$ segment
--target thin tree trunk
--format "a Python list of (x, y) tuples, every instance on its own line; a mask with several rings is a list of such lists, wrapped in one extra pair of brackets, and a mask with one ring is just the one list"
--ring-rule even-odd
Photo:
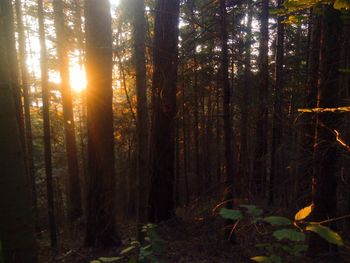
[(52, 176), (52, 159), (51, 146), (50, 123), (50, 116), (49, 109), (50, 105), (49, 100), (49, 94), (48, 67), (48, 60), (47, 53), (45, 36), (44, 17), (43, 2), (42, 0), (38, 0), (38, 13), (39, 33), (41, 53), (40, 60), (41, 58), (41, 80), (43, 108), (44, 138), (45, 169), (47, 191), (48, 213), (49, 218), (50, 238), (51, 246), (56, 249), (57, 245), (57, 234), (55, 214), (54, 203), (54, 194)]
[[(285, 173), (281, 168), (280, 162), (280, 158), (283, 151), (281, 149), (282, 145), (283, 123), (284, 118), (282, 110), (282, 106), (283, 102), (282, 100), (283, 88), (283, 74), (284, 52), (284, 30), (283, 17), (278, 15), (277, 22), (277, 28), (276, 51), (275, 75), (274, 108), (273, 106), (272, 134), (271, 157), (270, 177), (269, 184), (269, 192), (268, 196), (269, 200), (269, 204), (273, 204), (275, 200), (275, 194), (277, 191), (276, 187), (278, 178), (275, 177)], [(278, 8), (281, 8), (282, 2), (281, 0), (278, 0)]]
[(269, 81), (268, 62), (268, 42), (269, 38), (268, 31), (269, 5), (269, 0), (263, 0), (262, 2), (260, 18), (261, 24), (260, 33), (261, 31), (259, 53), (259, 77), (258, 104), (258, 113), (256, 125), (256, 140), (255, 149), (253, 177), (255, 181), (255, 193), (259, 196), (263, 197), (265, 193), (267, 167), (267, 136), (268, 114), (268, 99), (267, 101)]
[[(25, 37), (21, 5), (21, 0), (16, 0), (15, 3), (17, 23), (18, 34), (19, 54), (21, 73), (23, 96), (24, 109), (26, 145), (26, 153), (28, 168), (28, 174), (30, 179), (33, 204), (33, 208), (35, 217), (37, 220), (38, 215), (37, 200), (37, 196), (35, 176), (35, 171), (33, 155), (33, 141), (31, 121), (30, 104), (31, 103), (30, 99), (28, 77), (28, 72), (26, 62), (27, 58), (26, 51)], [(40, 227), (36, 222), (36, 229), (39, 233)]]
[(70, 223), (72, 223), (82, 216), (81, 190), (80, 186), (78, 158), (75, 131), (75, 125), (73, 113), (73, 104), (70, 83), (68, 50), (67, 43), (68, 39), (67, 38), (64, 19), (63, 4), (62, 0), (54, 0), (53, 2), (55, 29), (56, 29), (57, 53), (59, 64), (59, 68), (61, 79), (61, 89), (63, 109), (63, 115), (65, 131), (66, 147), (66, 151), (68, 170), (68, 216)]
[[(227, 18), (226, 4), (225, 0), (220, 0), (220, 13), (221, 19), (220, 23), (221, 35), (221, 68), (223, 92), (223, 110), (224, 132), (224, 139), (225, 143), (224, 147), (225, 151), (225, 196), (226, 206), (229, 210), (233, 208), (234, 186), (234, 160), (232, 148), (232, 136), (231, 111), (231, 107), (230, 103), (231, 101), (230, 84), (228, 74), (228, 48), (227, 43), (228, 39), (227, 32), (226, 16)], [(227, 222), (226, 237), (230, 242), (235, 242), (235, 236), (229, 227), (234, 223), (231, 220)]]

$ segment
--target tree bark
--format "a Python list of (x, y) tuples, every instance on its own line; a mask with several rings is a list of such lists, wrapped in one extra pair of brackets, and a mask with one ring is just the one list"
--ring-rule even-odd
[(80, 186), (79, 171), (75, 130), (75, 125), (73, 113), (73, 104), (70, 83), (68, 49), (67, 45), (68, 37), (66, 33), (62, 0), (53, 0), (54, 16), (54, 20), (56, 32), (56, 41), (57, 55), (59, 63), (59, 68), (61, 79), (60, 85), (62, 98), (63, 110), (63, 115), (65, 131), (66, 149), (66, 154), (68, 169), (68, 218), (71, 224), (72, 223), (82, 216), (81, 190)]
[(108, 0), (85, 0), (85, 7), (86, 50), (86, 66), (88, 82), (87, 95), (88, 147), (87, 202), (86, 244), (90, 246), (112, 246), (119, 245), (120, 241), (115, 223), (115, 208), (116, 188), (114, 168), (114, 147), (113, 124), (112, 97), (113, 97), (112, 86), (112, 38), (110, 5)]
[[(277, 29), (276, 50), (275, 73), (275, 80), (274, 101), (272, 125), (271, 159), (270, 175), (269, 184), (269, 188), (268, 201), (270, 205), (274, 203), (276, 194), (278, 191), (276, 187), (278, 184), (275, 182), (280, 181), (276, 177), (280, 175), (285, 173), (280, 165), (281, 155), (283, 152), (281, 148), (282, 147), (283, 123), (284, 118), (282, 110), (283, 98), (282, 96), (284, 83), (283, 82), (284, 47), (284, 25), (283, 23), (284, 17), (278, 15), (277, 22)], [(282, 0), (278, 0), (278, 8), (281, 8), (282, 4)]]
[(12, 8), (11, 1), (8, 0), (0, 2), (0, 99), (0, 164), (1, 169), (0, 184), (0, 226), (2, 253), (3, 258), (6, 263), (15, 263), (22, 262), (37, 263), (36, 245), (34, 233), (34, 225), (31, 200), (29, 179), (26, 173), (24, 150), (19, 139), (20, 138), (19, 127), (16, 116), (16, 107), (13, 95), (13, 82), (10, 64), (11, 56), (17, 54), (10, 52), (9, 41), (9, 37), (14, 34), (12, 17), (8, 15)]
[[(232, 140), (231, 107), (231, 92), (229, 79), (228, 74), (228, 48), (227, 43), (228, 39), (226, 18), (227, 18), (226, 4), (226, 0), (220, 0), (220, 15), (221, 19), (220, 24), (221, 36), (220, 34), (221, 46), (221, 78), (223, 89), (223, 108), (224, 138), (225, 146), (224, 144), (225, 158), (225, 194), (224, 198), (226, 202), (226, 208), (231, 209), (233, 208), (234, 186), (234, 159), (232, 147)], [(232, 232), (230, 226), (234, 223), (231, 220), (227, 221), (226, 238), (231, 242), (235, 242), (235, 236)]]
[(39, 29), (40, 47), (41, 51), (40, 55), (41, 71), (41, 80), (42, 94), (43, 108), (42, 106), (43, 114), (44, 136), (45, 171), (46, 177), (47, 194), (48, 212), (49, 219), (50, 237), (51, 247), (56, 248), (57, 246), (57, 234), (55, 214), (54, 201), (54, 193), (52, 177), (52, 154), (51, 145), (50, 122), (50, 116), (49, 109), (50, 105), (49, 100), (49, 95), (48, 64), (48, 60), (47, 53), (45, 36), (44, 17), (43, 2), (42, 0), (38, 0), (38, 17)]
[(255, 181), (255, 191), (256, 195), (261, 197), (265, 196), (266, 177), (267, 171), (266, 167), (267, 165), (267, 139), (268, 111), (268, 89), (269, 83), (268, 60), (268, 45), (269, 37), (268, 33), (269, 5), (269, 0), (263, 0), (262, 2), (260, 18), (261, 24), (260, 32), (261, 32), (260, 38), (259, 55), (259, 76), (258, 105), (256, 128), (256, 137), (255, 152), (253, 168), (253, 177)]
[[(314, 207), (312, 214), (312, 220), (316, 222), (336, 217), (337, 197), (337, 162), (338, 158), (337, 149), (337, 144), (333, 132), (339, 124), (339, 116), (335, 113), (324, 112), (318, 114), (316, 122), (316, 132), (314, 146), (314, 163), (312, 196)], [(340, 64), (340, 58), (342, 23), (340, 16), (340, 12), (336, 10), (331, 6), (324, 6), (321, 35), (320, 68), (320, 72), (317, 107), (337, 107), (339, 100), (339, 75), (338, 71)], [(327, 241), (315, 234), (311, 234), (309, 242), (309, 250), (312, 255), (317, 256), (328, 253), (336, 248), (330, 245)]]
[(153, 71), (152, 102), (152, 120), (150, 152), (151, 160), (151, 185), (149, 205), (149, 220), (152, 222), (158, 222), (170, 219), (175, 215), (175, 211), (173, 191), (174, 183), (174, 133), (176, 113), (176, 92), (178, 53), (177, 46), (178, 42), (179, 4), (179, 0), (159, 0), (156, 1), (154, 34), (153, 59), (154, 66)]

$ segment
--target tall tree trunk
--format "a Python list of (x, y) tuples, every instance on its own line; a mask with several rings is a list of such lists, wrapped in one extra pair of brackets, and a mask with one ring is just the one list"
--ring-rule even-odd
[[(298, 173), (296, 195), (297, 197), (307, 194), (307, 197), (302, 199), (304, 202), (299, 206), (304, 206), (306, 200), (311, 201), (311, 183), (313, 171), (312, 162), (315, 127), (315, 117), (310, 114), (304, 114), (301, 119), (302, 123), (301, 134), (300, 164)], [(317, 105), (317, 95), (319, 72), (320, 41), (321, 29), (321, 17), (312, 10), (310, 16), (310, 25), (311, 29), (309, 30), (310, 38), (308, 53), (307, 85), (304, 104), (306, 108), (315, 108)]]
[(50, 105), (49, 100), (49, 91), (48, 68), (48, 60), (47, 53), (45, 36), (44, 17), (43, 2), (42, 0), (38, 0), (38, 17), (39, 29), (40, 47), (41, 51), (40, 55), (41, 63), (41, 80), (42, 94), (43, 108), (42, 106), (43, 114), (44, 136), (45, 171), (46, 175), (47, 197), (48, 209), (50, 236), (51, 245), (54, 249), (57, 245), (57, 234), (55, 214), (54, 203), (54, 194), (52, 176), (52, 159), (51, 146), (50, 123), (50, 116), (49, 109)]
[(68, 170), (68, 217), (70, 222), (72, 223), (82, 216), (81, 190), (80, 186), (79, 171), (75, 130), (75, 125), (73, 113), (73, 104), (70, 83), (68, 49), (67, 45), (68, 37), (66, 33), (62, 0), (53, 0), (54, 18), (56, 33), (57, 54), (59, 63), (59, 68), (61, 79), (61, 89), (63, 109), (63, 114), (65, 131), (66, 147), (66, 151)]
[(148, 141), (149, 137), (148, 131), (149, 127), (148, 122), (147, 87), (146, 79), (145, 36), (146, 27), (145, 14), (145, 7), (144, 0), (134, 0), (134, 47), (135, 57), (136, 79), (137, 107), (136, 126), (137, 124), (137, 201), (137, 211), (138, 229), (139, 239), (141, 236), (141, 225), (147, 222), (148, 187), (149, 175)]
[[(232, 147), (232, 136), (231, 111), (231, 95), (230, 84), (228, 74), (228, 49), (227, 42), (228, 40), (226, 18), (227, 18), (226, 4), (226, 0), (220, 0), (220, 15), (221, 19), (220, 23), (221, 35), (221, 72), (222, 76), (221, 77), (223, 89), (223, 111), (224, 133), (224, 138), (225, 146), (224, 144), (225, 154), (225, 195), (226, 207), (230, 209), (234, 208), (233, 207), (234, 188), (234, 159)], [(234, 222), (228, 221), (226, 227), (228, 227), (226, 234), (227, 239), (231, 242), (235, 242), (235, 237), (230, 228), (229, 227)]]
[(251, 53), (252, 31), (252, 23), (253, 11), (251, 6), (252, 4), (252, 0), (248, 0), (248, 17), (246, 33), (247, 33), (246, 41), (245, 46), (244, 69), (244, 75), (243, 96), (241, 106), (241, 112), (240, 135), (240, 150), (239, 169), (240, 187), (248, 186), (249, 175), (248, 166), (249, 165), (248, 158), (248, 125), (249, 95), (251, 92)]
[(113, 95), (112, 90), (112, 38), (110, 5), (108, 0), (85, 0), (85, 7), (86, 50), (86, 65), (88, 82), (87, 97), (88, 141), (87, 208), (86, 239), (87, 246), (112, 246), (120, 244), (115, 223), (115, 210), (116, 186), (114, 168), (114, 145), (112, 99)]
[(261, 12), (260, 16), (261, 26), (260, 30), (261, 34), (260, 38), (259, 55), (259, 75), (258, 106), (256, 128), (256, 140), (255, 149), (253, 177), (255, 181), (255, 191), (258, 196), (264, 196), (265, 194), (266, 175), (267, 157), (267, 141), (268, 111), (268, 99), (267, 101), (269, 81), (268, 62), (268, 42), (269, 38), (268, 31), (269, 7), (269, 0), (262, 0)]
[(157, 0), (155, 12), (154, 42), (153, 53), (154, 60), (152, 96), (152, 106), (151, 151), (151, 171), (152, 181), (149, 204), (149, 217), (150, 221), (155, 222), (163, 221), (169, 219), (175, 215), (175, 211), (173, 191), (174, 181), (174, 132), (176, 112), (176, 92), (178, 53), (177, 46), (178, 42), (179, 0), (167, 1), (169, 0)]
[(0, 186), (0, 229), (1, 237), (2, 255), (6, 263), (16, 263), (21, 262), (36, 263), (37, 261), (34, 227), (29, 182), (26, 172), (24, 153), (20, 140), (19, 126), (16, 117), (16, 107), (13, 96), (13, 85), (10, 63), (11, 58), (8, 54), (15, 55), (17, 53), (11, 53), (8, 40), (14, 35), (12, 18), (8, 14), (12, 8), (11, 1), (7, 0), (0, 2), (0, 101), (0, 165), (1, 169)]
[[(339, 118), (335, 113), (326, 113), (318, 113), (316, 124), (316, 132), (314, 146), (314, 163), (313, 186), (313, 199), (314, 209), (312, 213), (313, 221), (320, 221), (335, 217), (337, 204), (336, 194), (337, 184), (337, 159), (338, 161), (337, 146), (333, 130), (337, 129)], [(342, 23), (340, 16), (340, 12), (327, 5), (322, 8), (324, 8), (321, 35), (320, 68), (320, 74), (318, 94), (318, 103), (317, 107), (337, 107), (339, 100), (339, 75), (338, 71), (340, 64), (340, 58)], [(329, 252), (333, 247), (326, 241), (317, 235), (311, 234), (309, 244), (309, 252), (316, 256)]]
[[(282, 99), (283, 89), (283, 74), (284, 52), (284, 30), (283, 17), (278, 15), (277, 22), (277, 28), (276, 51), (275, 74), (274, 104), (273, 110), (272, 131), (271, 160), (269, 187), (268, 200), (270, 204), (274, 204), (277, 183), (276, 183), (279, 178), (275, 177), (285, 173), (282, 171), (280, 163), (282, 151), (281, 149), (282, 145), (283, 123), (284, 118), (282, 110), (283, 98)], [(278, 8), (281, 8), (282, 4), (282, 0), (278, 0)]]
[[(14, 18), (13, 9), (9, 7), (8, 11), (8, 21), (12, 21), (5, 30), (7, 30), (7, 36), (6, 41), (8, 41), (7, 46), (8, 44), (8, 64), (10, 68), (10, 72), (11, 76), (10, 80), (14, 98), (16, 113), (17, 122), (18, 122), (20, 141), (22, 145), (22, 149), (26, 149), (25, 135), (24, 124), (24, 118), (22, 100), (22, 92), (19, 79), (19, 75), (18, 62), (16, 50), (16, 42), (14, 30)], [(25, 164), (27, 165), (27, 161)]]
[[(30, 104), (31, 102), (29, 93), (28, 72), (26, 63), (27, 59), (25, 37), (23, 21), (21, 1), (20, 0), (16, 0), (15, 3), (18, 34), (19, 54), (19, 58), (21, 71), (22, 87), (23, 95), (24, 111), (25, 125), (26, 157), (27, 155), (28, 173), (31, 184), (31, 188), (33, 203), (33, 208), (35, 217), (36, 219), (38, 215), (37, 204), (37, 196), (35, 176), (35, 171), (33, 155), (33, 142), (31, 121)], [(36, 230), (39, 231), (40, 226), (36, 223)]]

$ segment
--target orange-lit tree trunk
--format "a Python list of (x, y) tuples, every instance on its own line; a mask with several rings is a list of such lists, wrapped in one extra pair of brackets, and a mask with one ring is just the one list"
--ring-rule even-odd
[(152, 121), (150, 150), (151, 164), (151, 184), (149, 206), (149, 217), (150, 221), (155, 222), (163, 221), (169, 219), (175, 215), (175, 209), (173, 192), (174, 182), (174, 135), (176, 111), (176, 92), (178, 53), (178, 40), (179, 0), (156, 0), (154, 36), (153, 59), (154, 66), (153, 71), (152, 102)]
[(110, 5), (108, 0), (85, 0), (85, 7), (86, 52), (86, 64), (88, 85), (87, 92), (88, 145), (88, 172), (87, 177), (86, 244), (90, 246), (112, 246), (120, 244), (115, 223), (115, 208), (116, 186), (114, 168), (114, 138), (113, 134), (112, 87), (112, 38)]
[(40, 47), (41, 51), (40, 55), (41, 63), (41, 82), (43, 107), (42, 108), (43, 112), (44, 134), (44, 144), (45, 166), (47, 193), (48, 212), (49, 220), (50, 236), (51, 246), (56, 248), (57, 244), (57, 235), (55, 215), (54, 202), (54, 194), (52, 176), (52, 163), (51, 140), (50, 130), (49, 95), (48, 65), (48, 60), (46, 44), (45, 36), (44, 17), (43, 2), (42, 0), (38, 0), (38, 17), (39, 29)]
[(54, 0), (53, 2), (55, 27), (56, 33), (56, 39), (57, 55), (59, 63), (59, 68), (61, 79), (61, 89), (63, 109), (63, 114), (65, 130), (66, 151), (68, 170), (68, 217), (70, 222), (73, 222), (77, 219), (82, 216), (81, 191), (80, 186), (78, 161), (76, 140), (75, 133), (75, 126), (73, 112), (73, 107), (71, 89), (69, 81), (69, 63), (67, 43), (68, 43), (68, 37), (66, 33), (62, 0)]

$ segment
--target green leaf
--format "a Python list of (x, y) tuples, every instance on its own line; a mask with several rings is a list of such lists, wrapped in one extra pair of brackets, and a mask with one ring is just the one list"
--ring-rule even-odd
[(263, 221), (270, 223), (271, 225), (282, 226), (288, 225), (292, 225), (293, 222), (289, 219), (285, 217), (274, 216), (271, 216), (263, 218)]
[(302, 220), (309, 216), (312, 211), (314, 206), (313, 205), (313, 204), (310, 205), (298, 211), (295, 216), (295, 220), (298, 221)]
[(328, 242), (339, 246), (343, 246), (344, 244), (342, 239), (339, 234), (332, 230), (328, 227), (317, 224), (311, 224), (313, 225), (308, 225), (306, 228), (307, 231), (310, 231), (316, 233), (324, 239), (328, 241)]
[(102, 263), (98, 260), (94, 260), (89, 263)]
[(120, 252), (121, 255), (126, 254), (135, 249), (137, 247), (133, 246), (130, 246), (126, 248)]
[(104, 262), (116, 262), (120, 260), (121, 259), (123, 258), (121, 257), (107, 257), (109, 258), (105, 257), (101, 257), (100, 256), (99, 261)]
[(260, 216), (263, 212), (263, 210), (253, 205), (240, 205), (240, 207), (247, 209), (247, 213), (255, 217)]
[(219, 213), (224, 219), (228, 219), (237, 220), (242, 218), (243, 217), (241, 212), (239, 210), (235, 210), (223, 208), (221, 208)]
[(272, 263), (271, 259), (269, 257), (263, 256), (255, 256), (257, 257), (253, 257), (250, 259), (256, 262), (271, 263)]
[(282, 230), (277, 230), (273, 232), (273, 236), (278, 240), (281, 241), (282, 239), (286, 239), (297, 242), (300, 241), (305, 241), (305, 234), (301, 232), (297, 231), (293, 229), (280, 229)]

